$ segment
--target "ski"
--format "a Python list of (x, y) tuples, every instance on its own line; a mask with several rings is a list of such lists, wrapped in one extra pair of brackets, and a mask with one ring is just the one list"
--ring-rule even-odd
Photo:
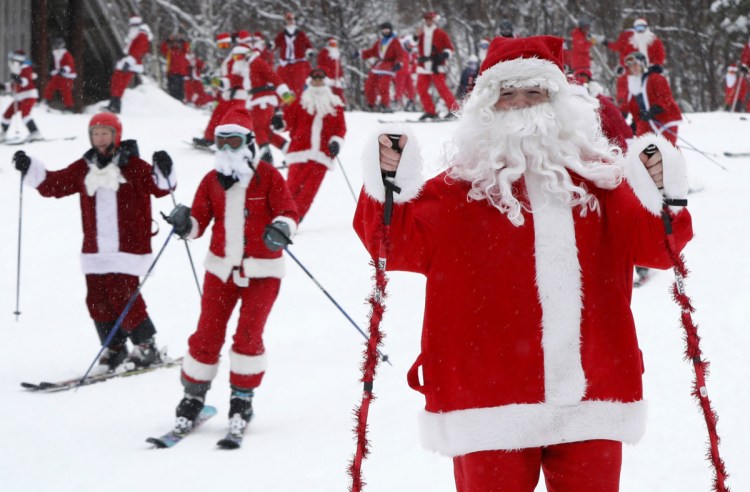
[(729, 157), (750, 157), (750, 152), (723, 152), (724, 156)]
[(458, 120), (455, 118), (436, 118), (423, 120), (416, 119), (394, 120), (390, 120), (378, 119), (378, 122), (382, 124), (392, 123), (393, 124), (416, 123), (433, 123), (454, 122)]
[(31, 140), (27, 140), (27, 138), (15, 139), (10, 139), (3, 142), (6, 145), (14, 146), (15, 145), (31, 144), (39, 142), (44, 142), (67, 141), (74, 140), (78, 138), (77, 136), (66, 136), (64, 137), (46, 137), (38, 139)]
[(241, 446), (243, 439), (245, 430), (249, 422), (244, 421), (240, 418), (239, 414), (235, 414), (229, 421), (230, 430), (227, 433), (225, 437), (217, 442), (217, 446), (222, 449), (237, 449)]
[(196, 150), (199, 150), (205, 152), (212, 153), (212, 154), (216, 152), (216, 147), (212, 144), (213, 145), (207, 147), (205, 146), (197, 145), (193, 142), (187, 141), (183, 141), (183, 142), (191, 147)]
[(81, 382), (81, 377), (54, 382), (43, 381), (39, 383), (22, 382), (21, 386), (25, 389), (31, 392), (36, 392), (49, 393), (65, 391), (75, 388), (79, 385), (84, 386), (106, 381), (116, 378), (127, 377), (148, 373), (161, 368), (167, 368), (180, 365), (182, 361), (182, 356), (176, 359), (172, 359), (163, 354), (161, 363), (153, 364), (147, 367), (141, 368), (128, 369), (121, 371), (116, 371), (90, 376)]
[(190, 430), (179, 432), (174, 429), (163, 435), (157, 438), (153, 437), (146, 438), (146, 442), (153, 444), (155, 448), (170, 448), (176, 445), (184, 438), (195, 430), (199, 426), (217, 414), (217, 410), (214, 406), (205, 405), (201, 411)]

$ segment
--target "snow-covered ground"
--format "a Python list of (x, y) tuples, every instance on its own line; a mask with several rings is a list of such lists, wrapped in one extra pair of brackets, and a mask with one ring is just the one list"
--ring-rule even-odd
[[(329, 492), (347, 490), (346, 466), (354, 450), (352, 408), (360, 401), (359, 367), (364, 340), (290, 258), (280, 296), (265, 329), (270, 368), (255, 400), (256, 415), (241, 450), (229, 452), (216, 449), (215, 443), (225, 432), (228, 403), (228, 364), (224, 363), (207, 400), (221, 413), (173, 450), (150, 450), (144, 438), (164, 432), (172, 425), (174, 408), (183, 393), (175, 368), (56, 394), (33, 394), (20, 389), (20, 381), (56, 380), (82, 374), (98, 350), (97, 336), (84, 304), (85, 286), (78, 259), (82, 239), (78, 198), (46, 200), (30, 189), (24, 189), (21, 297), (21, 317), (14, 321), (19, 178), (10, 161), (17, 147), (0, 147), (0, 491), (180, 491), (232, 490)], [(749, 452), (750, 424), (744, 415), (750, 402), (747, 299), (750, 273), (747, 189), (750, 185), (750, 158), (714, 158), (729, 169), (725, 172), (696, 152), (686, 151), (693, 187), (704, 189), (690, 197), (696, 237), (684, 253), (692, 272), (686, 287), (694, 302), (705, 354), (712, 363), (708, 387), (720, 420), (721, 448), (735, 491), (750, 490)], [(709, 491), (712, 477), (705, 455), (706, 430), (699, 409), (690, 396), (692, 368), (682, 360), (683, 346), (678, 310), (668, 293), (672, 272), (662, 272), (635, 294), (633, 302), (646, 369), (645, 390), (649, 405), (648, 433), (639, 445), (625, 449), (622, 491)], [(424, 281), (416, 275), (393, 273), (383, 329), (387, 335), (384, 349), (394, 366), (381, 366), (374, 386), (377, 398), (370, 410), (371, 455), (363, 467), (368, 491), (440, 492), (453, 490), (451, 461), (420, 449), (415, 414), (424, 405), (420, 395), (408, 389), (404, 375), (418, 353)], [(340, 169), (329, 174), (293, 245), (293, 252), (363, 329), (366, 325), (366, 297), (371, 287), (369, 260), (350, 225), (355, 205)], [(176, 199), (189, 205), (200, 178), (212, 167), (212, 157), (182, 143), (201, 133), (209, 114), (181, 105), (148, 83), (125, 94), (122, 118), (125, 138), (137, 138), (143, 157), (163, 148), (173, 156), (179, 177)], [(143, 291), (158, 332), (157, 340), (175, 356), (183, 354), (198, 317), (199, 301), (184, 247), (175, 240), (167, 249)], [(78, 136), (77, 140), (36, 143), (23, 148), (56, 170), (76, 160), (88, 148), (87, 125), (90, 115), (55, 115), (36, 109), (34, 116), (46, 137)], [(689, 114), (680, 135), (705, 152), (750, 151), (750, 122), (734, 114)], [(347, 113), (349, 132), (341, 159), (356, 190), (361, 183), (359, 158), (364, 141), (377, 125), (378, 114)], [(414, 125), (428, 161), (438, 166), (442, 145), (449, 137), (453, 123)], [(168, 229), (156, 213), (173, 209), (169, 196), (154, 202), (154, 220), (162, 227), (152, 243), (156, 251), (164, 243)], [(209, 241), (203, 238), (189, 244), (200, 269)]]

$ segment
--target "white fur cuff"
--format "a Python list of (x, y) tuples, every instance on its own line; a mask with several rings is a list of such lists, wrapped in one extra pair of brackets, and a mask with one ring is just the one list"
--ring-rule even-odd
[(280, 221), (285, 223), (289, 226), (290, 230), (290, 239), (295, 235), (297, 228), (297, 222), (289, 217), (283, 216), (278, 216), (274, 218), (273, 217), (272, 222)]
[(243, 375), (251, 375), (260, 374), (266, 371), (267, 367), (267, 356), (265, 353), (254, 356), (243, 355), (231, 350), (230, 353), (230, 369), (232, 373)]
[(198, 361), (188, 352), (183, 358), (182, 367), (182, 371), (188, 376), (196, 381), (207, 382), (211, 382), (216, 376), (218, 372), (219, 364), (205, 364)]
[[(664, 197), (682, 199), (687, 197), (689, 186), (687, 175), (687, 168), (684, 158), (679, 150), (663, 137), (650, 133), (635, 139), (629, 143), (629, 150), (624, 160), (625, 176), (629, 184), (646, 209), (654, 215), (660, 216)], [(643, 150), (651, 144), (655, 145), (661, 153), (663, 165), (663, 175), (664, 187), (662, 191), (658, 189), (639, 157)], [(672, 206), (672, 210), (678, 211), (683, 208)]]
[(25, 185), (36, 189), (46, 178), (46, 169), (43, 163), (39, 160), (31, 156), (31, 164), (29, 169), (23, 179), (24, 186)]
[(407, 135), (407, 142), (403, 151), (395, 179), (395, 185), (401, 189), (400, 193), (394, 193), (394, 203), (404, 203), (412, 200), (419, 195), (425, 181), (422, 175), (422, 161), (420, 147), (415, 135), (407, 128), (397, 125), (383, 125), (367, 139), (363, 154), (363, 181), (365, 192), (372, 198), (381, 203), (385, 201), (385, 191), (380, 166), (378, 136), (385, 134)]

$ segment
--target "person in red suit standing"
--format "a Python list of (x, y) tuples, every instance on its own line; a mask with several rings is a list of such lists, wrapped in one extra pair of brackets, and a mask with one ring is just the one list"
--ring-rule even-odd
[(583, 69), (591, 70), (591, 56), (590, 52), (591, 48), (596, 42), (594, 38), (590, 35), (590, 23), (587, 18), (580, 18), (576, 27), (571, 30), (570, 35), (571, 39), (570, 60), (569, 67), (572, 72)]
[(125, 40), (123, 52), (125, 56), (118, 61), (110, 82), (110, 103), (103, 109), (118, 114), (121, 110), (121, 99), (127, 87), (135, 74), (144, 72), (143, 59), (149, 52), (153, 36), (149, 27), (140, 16), (134, 16), (129, 19), (130, 29)]
[[(364, 145), (363, 186), (353, 226), (374, 259), (381, 248), (385, 196), (384, 173), (396, 173), (392, 183), (396, 188), (390, 227), (387, 269), (418, 273), (427, 276), (421, 351), (406, 377), (411, 387), (425, 396), (426, 406), (420, 417), (421, 441), (426, 448), (452, 458), (457, 492), (498, 491), (533, 492), (543, 472), (547, 488), (556, 492), (617, 492), (619, 483), (623, 443), (637, 443), (644, 431), (646, 412), (642, 382), (643, 367), (631, 308), (632, 270), (635, 261), (664, 269), (672, 267), (661, 216), (665, 199), (685, 199), (688, 189), (685, 163), (680, 152), (664, 139), (653, 135), (635, 140), (625, 158), (601, 133), (596, 101), (582, 99), (574, 92), (563, 73), (563, 38), (541, 36), (515, 39), (495, 37), (458, 123), (448, 170), (424, 183), (418, 145), (412, 134), (400, 136), (397, 150), (391, 149), (390, 128), (376, 132)], [(680, 251), (692, 237), (691, 217), (685, 207), (673, 202), (670, 210), (676, 247)], [(642, 152), (652, 144), (658, 149), (653, 154)]]
[(329, 37), (326, 45), (318, 54), (316, 65), (319, 68), (323, 69), (326, 74), (327, 80), (331, 85), (332, 92), (341, 98), (345, 104), (344, 83), (344, 75), (342, 69), (340, 51), (337, 38), (333, 37)]
[(454, 117), (452, 111), (456, 109), (456, 99), (446, 83), (447, 63), (455, 50), (448, 34), (437, 26), (437, 14), (433, 12), (426, 12), (423, 16), (424, 24), (417, 40), (418, 49), (417, 84), (417, 90), (425, 113), (420, 118), (420, 120), (435, 119), (439, 118), (434, 102), (429, 92), (430, 85), (434, 84), (440, 96), (446, 104), (448, 111), (446, 118)]
[(630, 74), (628, 79), (630, 93), (629, 110), (633, 117), (636, 136), (652, 133), (663, 136), (673, 144), (677, 144), (678, 125), (682, 122), (680, 109), (675, 101), (668, 81), (662, 74), (661, 66), (657, 65), (648, 66), (647, 58), (639, 50), (625, 57), (625, 62)]
[(336, 159), (342, 147), (346, 131), (343, 101), (325, 84), (326, 74), (321, 68), (315, 68), (310, 75), (310, 82), (300, 98), (288, 110), (285, 116), (290, 132), (291, 142), (285, 159), (289, 168), (287, 181), (290, 191), (296, 203), (300, 221), (306, 216), (328, 170), (334, 167)]
[[(60, 198), (76, 194), (80, 197), (83, 238), (81, 264), (87, 287), (86, 303), (101, 342), (105, 341), (139, 286), (139, 276), (146, 274), (152, 262), (151, 238), (152, 232), (151, 196), (160, 197), (168, 195), (177, 185), (171, 158), (162, 150), (153, 155), (154, 166), (150, 165), (139, 157), (137, 143), (133, 140), (121, 140), (122, 126), (116, 114), (100, 113), (92, 117), (88, 125), (91, 147), (82, 157), (65, 168), (54, 171), (47, 170), (42, 162), (19, 151), (14, 157), (16, 168), (22, 172), (24, 185), (34, 188), (44, 197)], [(156, 329), (148, 314), (144, 300), (139, 294), (93, 370), (95, 374), (116, 370), (124, 362), (132, 365), (128, 368), (149, 366), (162, 360), (155, 342)], [(134, 346), (129, 355), (126, 344), (129, 337)]]
[(289, 11), (285, 15), (285, 27), (274, 39), (275, 47), (278, 51), (278, 66), (277, 71), (282, 80), (290, 87), (298, 98), (301, 94), (304, 88), (306, 78), (311, 69), (309, 59), (314, 53), (312, 45), (305, 32), (299, 29), (295, 22), (295, 15)]
[[(418, 56), (414, 36), (410, 34), (401, 37), (399, 40), (406, 54), (407, 62), (396, 72), (395, 79), (395, 84), (394, 99), (397, 105), (402, 105), (405, 111), (415, 111), (416, 90), (414, 84), (413, 75), (416, 70), (417, 60)], [(406, 98), (406, 102), (404, 104), (404, 98)]]
[(357, 52), (357, 56), (365, 60), (373, 58), (377, 60), (372, 67), (365, 82), (365, 94), (369, 110), (374, 111), (391, 112), (391, 99), (390, 90), (396, 74), (402, 67), (408, 64), (407, 56), (390, 22), (384, 22), (379, 25), (380, 39), (376, 40), (372, 47)]
[(261, 57), (269, 66), (273, 67), (275, 63), (275, 59), (273, 51), (269, 47), (265, 37), (263, 33), (259, 31), (256, 31), (253, 36), (252, 47), (260, 52)]
[(227, 324), (237, 303), (241, 302), (238, 322), (229, 355), (231, 395), (229, 416), (231, 429), (241, 434), (253, 415), (252, 400), (255, 391), (261, 384), (266, 368), (266, 353), (263, 342), (265, 324), (277, 296), (285, 269), (281, 248), (288, 243), (278, 242), (293, 235), (297, 224), (297, 212), (282, 175), (270, 164), (259, 159), (253, 136), (250, 116), (244, 108), (227, 113), (216, 130), (217, 151), (214, 158), (214, 169), (205, 176), (199, 185), (191, 208), (179, 204), (167, 220), (182, 238), (196, 239), (207, 232), (212, 221), (210, 245), (205, 264), (206, 269), (200, 317), (197, 328), (188, 341), (188, 352), (183, 359), (181, 381), (184, 387), (184, 396), (176, 408), (176, 432), (189, 431), (204, 405), (207, 392), (218, 372), (220, 353), (225, 340)]
[(65, 113), (66, 112), (72, 113), (74, 104), (73, 95), (73, 86), (74, 82), (77, 77), (74, 58), (66, 48), (65, 41), (61, 38), (56, 38), (52, 40), (53, 69), (50, 72), (50, 77), (45, 88), (43, 99), (47, 103), (51, 101), (58, 91), (61, 95)]
[(748, 100), (748, 86), (750, 82), (748, 78), (748, 67), (743, 65), (738, 69), (737, 65), (732, 64), (727, 67), (727, 72), (725, 78), (725, 100), (724, 109), (727, 111), (738, 111), (742, 112), (746, 110), (746, 103), (750, 104)]
[(12, 99), (2, 115), (0, 131), (0, 143), (7, 140), (6, 133), (10, 126), (14, 114), (20, 112), (22, 120), (28, 129), (30, 134), (26, 138), (27, 142), (44, 139), (31, 116), (31, 111), (39, 96), (35, 83), (37, 75), (33, 70), (32, 62), (27, 58), (25, 51), (20, 50), (8, 54), (8, 64), (10, 72), (11, 81), (6, 84), (6, 90), (11, 93)]
[(187, 58), (190, 48), (189, 42), (182, 35), (177, 34), (169, 36), (167, 40), (163, 41), (160, 46), (160, 52), (166, 58), (167, 81), (167, 92), (174, 98), (180, 101), (185, 100), (185, 82), (190, 78), (190, 64)]

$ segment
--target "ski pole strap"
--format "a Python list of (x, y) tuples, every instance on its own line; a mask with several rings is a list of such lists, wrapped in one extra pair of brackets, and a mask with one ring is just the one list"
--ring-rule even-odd
[(371, 393), (373, 389), (374, 383), (373, 381), (364, 381), (363, 385), (363, 389), (366, 393), (367, 392)]
[(664, 200), (664, 204), (668, 206), (687, 206), (688, 202), (688, 200), (687, 199), (667, 198), (665, 196)]

